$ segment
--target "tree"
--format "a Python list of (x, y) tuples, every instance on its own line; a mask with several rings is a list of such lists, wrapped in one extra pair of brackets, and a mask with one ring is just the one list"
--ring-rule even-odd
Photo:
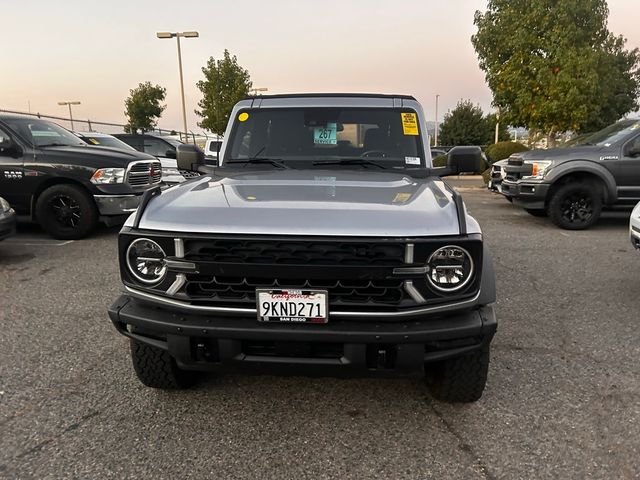
[(134, 133), (138, 130), (144, 132), (153, 130), (157, 124), (157, 120), (165, 109), (167, 105), (160, 105), (166, 99), (166, 89), (158, 85), (153, 85), (149, 82), (139, 83), (137, 88), (130, 90), (130, 95), (125, 101), (125, 112), (128, 122), (124, 130), (129, 133)]
[[(454, 109), (446, 114), (440, 128), (439, 137), (439, 142), (443, 145), (488, 145), (494, 143), (495, 137), (496, 114), (490, 114), (485, 116), (480, 106), (474, 104), (469, 100), (460, 100)], [(509, 140), (510, 136), (508, 132), (507, 123), (501, 122), (499, 128), (499, 140)]]
[(494, 99), (494, 105), (500, 109), (504, 120), (510, 124), (544, 132), (553, 147), (556, 134), (570, 130), (578, 132), (613, 122), (638, 107), (637, 99), (640, 92), (640, 53), (637, 49), (625, 51), (625, 38), (613, 36), (607, 29), (608, 8), (605, 0), (489, 0), (486, 13), (476, 12), (474, 22), (479, 31), (471, 38)]
[(202, 122), (197, 123), (200, 127), (219, 135), (223, 134), (233, 107), (236, 103), (247, 96), (252, 86), (249, 72), (238, 64), (236, 56), (231, 56), (226, 48), (222, 59), (216, 61), (213, 57), (209, 58), (206, 66), (201, 69), (206, 79), (198, 82), (197, 86), (202, 93), (203, 97), (198, 104), (201, 110), (196, 110), (196, 114), (203, 118)]

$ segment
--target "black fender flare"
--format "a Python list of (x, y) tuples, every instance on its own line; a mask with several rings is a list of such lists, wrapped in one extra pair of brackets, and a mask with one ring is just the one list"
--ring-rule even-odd
[(604, 188), (604, 197), (605, 203), (614, 203), (617, 199), (617, 185), (614, 176), (604, 167), (596, 162), (585, 160), (573, 160), (561, 164), (551, 169), (545, 180), (553, 185), (568, 175), (584, 173), (593, 175), (597, 177), (603, 182)]

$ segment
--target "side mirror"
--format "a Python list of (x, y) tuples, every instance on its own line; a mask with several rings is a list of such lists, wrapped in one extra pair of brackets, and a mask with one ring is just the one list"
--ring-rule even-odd
[(10, 149), (13, 145), (13, 143), (10, 138), (5, 136), (1, 133), (0, 134), (0, 149)]
[(205, 156), (203, 151), (195, 145), (189, 144), (182, 144), (177, 147), (176, 154), (178, 170), (197, 171), (200, 167), (205, 165)]
[(436, 174), (442, 176), (453, 175), (457, 175), (461, 173), (481, 173), (485, 168), (486, 162), (480, 147), (474, 146), (460, 146), (452, 148), (448, 153), (447, 158), (447, 166), (441, 169), (434, 169)]
[(177, 155), (175, 150), (171, 149), (170, 149), (165, 152), (165, 157), (167, 158), (176, 159)]

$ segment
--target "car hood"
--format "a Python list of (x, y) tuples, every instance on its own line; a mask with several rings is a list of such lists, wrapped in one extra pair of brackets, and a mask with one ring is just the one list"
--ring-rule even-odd
[[(438, 178), (416, 179), (398, 173), (355, 171), (314, 170), (275, 170), (262, 172), (228, 173), (224, 177), (208, 176), (198, 178), (167, 190), (150, 202), (142, 215), (139, 228), (164, 231), (233, 234), (278, 234), (282, 235), (407, 237), (418, 236), (457, 235), (459, 231), (457, 211), (452, 195), (443, 181)], [(468, 231), (479, 230), (472, 218)], [(132, 217), (126, 224), (132, 225)]]
[(39, 151), (47, 157), (62, 157), (66, 159), (89, 159), (94, 163), (98, 163), (103, 167), (123, 167), (132, 161), (147, 160), (157, 160), (153, 156), (133, 150), (126, 150), (110, 147), (77, 145), (79, 146), (65, 146), (40, 148)]
[(512, 155), (512, 158), (521, 158), (524, 160), (548, 160), (559, 161), (567, 159), (588, 158), (597, 152), (601, 152), (604, 147), (592, 145), (584, 145), (582, 146), (568, 147), (564, 148), (540, 149), (522, 152)]

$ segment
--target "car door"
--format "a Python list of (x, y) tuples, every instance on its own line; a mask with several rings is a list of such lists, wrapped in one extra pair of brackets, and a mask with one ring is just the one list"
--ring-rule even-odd
[(620, 199), (640, 201), (640, 133), (623, 145), (620, 160), (618, 163), (619, 167), (618, 174), (616, 177), (618, 185), (618, 195)]
[(24, 191), (24, 149), (18, 144), (13, 136), (9, 134), (8, 130), (0, 125), (0, 196), (9, 202), (18, 214), (26, 214), (29, 210), (29, 197)]

